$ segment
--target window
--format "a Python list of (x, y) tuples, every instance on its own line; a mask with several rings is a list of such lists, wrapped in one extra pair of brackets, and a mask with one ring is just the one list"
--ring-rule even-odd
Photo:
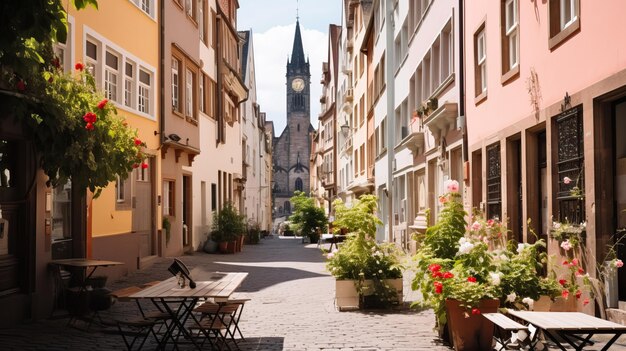
[(487, 217), (501, 219), (501, 167), (500, 144), (496, 143), (488, 146), (486, 151), (487, 153)]
[(295, 181), (295, 190), (298, 191), (303, 191), (303, 182), (301, 178), (297, 178)]
[(125, 69), (124, 92), (124, 105), (133, 108), (134, 106), (134, 67), (133, 63), (127, 61), (125, 64)]
[(196, 12), (196, 0), (185, 0), (185, 8), (187, 16), (191, 19), (195, 21), (196, 20), (195, 16)]
[(487, 88), (487, 68), (486, 59), (487, 61), (486, 51), (485, 24), (483, 23), (479, 29), (474, 36), (475, 66), (475, 95), (477, 98), (481, 98), (483, 94), (486, 94)]
[(217, 209), (217, 184), (213, 183), (211, 185), (211, 209), (212, 211), (216, 211)]
[(199, 13), (198, 12), (199, 32), (200, 40), (206, 45), (208, 45), (207, 36), (208, 38), (207, 23), (207, 17), (206, 19), (207, 11), (207, 0), (200, 0), (201, 4), (198, 9)]
[(549, 25), (550, 31), (549, 48), (553, 49), (562, 43), (567, 38), (574, 33), (580, 28), (580, 15), (579, 11), (580, 7), (580, 0), (549, 0)]
[(191, 118), (195, 118), (194, 107), (194, 92), (195, 74), (191, 70), (187, 69), (186, 71), (185, 88), (185, 115)]
[(120, 203), (121, 202), (125, 202), (125, 182), (118, 174), (116, 177), (116, 183), (115, 187), (116, 195), (116, 202)]
[(503, 0), (502, 4), (501, 15), (502, 41), (501, 45), (502, 51), (502, 68), (503, 82), (507, 80), (515, 74), (519, 72), (518, 66), (519, 58), (519, 28), (518, 5), (518, 0)]
[(155, 8), (154, 1), (156, 0), (131, 0), (135, 5), (148, 15), (153, 18), (154, 18), (154, 12)]
[(85, 60), (87, 70), (93, 75), (97, 83), (99, 80), (99, 73), (97, 69), (98, 61), (98, 44), (92, 41), (87, 40), (85, 46), (85, 53), (86, 55)]
[(150, 73), (140, 68), (139, 73), (139, 84), (138, 95), (139, 99), (138, 104), (138, 110), (143, 113), (150, 114), (150, 110), (151, 82), (152, 81)]
[(106, 52), (105, 67), (105, 79), (104, 84), (105, 96), (110, 100), (117, 101), (118, 80), (119, 60), (119, 56), (108, 51)]
[(65, 185), (54, 187), (51, 194), (51, 201), (52, 207), (50, 208), (51, 216), (51, 237), (53, 241), (72, 238), (72, 219), (71, 221), (72, 213), (71, 209), (72, 205), (72, 185), (70, 180)]
[(171, 83), (172, 87), (171, 88), (172, 108), (174, 111), (181, 112), (180, 99), (181, 94), (180, 89), (181, 88), (179, 71), (181, 67), (181, 61), (176, 58), (172, 58), (172, 64)]
[(168, 216), (175, 216), (175, 209), (174, 205), (175, 201), (175, 182), (172, 180), (163, 180), (163, 215)]
[[(584, 151), (582, 114), (579, 108), (573, 108), (562, 113), (556, 120), (557, 144), (557, 152), (556, 165), (558, 177), (557, 184), (557, 196), (556, 201), (559, 221), (562, 222), (568, 221), (577, 224), (586, 221), (584, 195)], [(568, 182), (564, 178), (569, 178)]]
[(199, 108), (201, 112), (205, 113), (207, 112), (206, 107), (206, 96), (205, 83), (207, 79), (207, 78), (205, 74), (201, 74), (201, 78), (199, 80)]
[(210, 78), (208, 78), (208, 93), (207, 102), (208, 104), (207, 109), (207, 113), (210, 117), (215, 118), (216, 114), (217, 102), (216, 104), (217, 98), (217, 83)]
[(62, 70), (66, 72), (71, 72), (71, 50), (73, 44), (71, 40), (72, 22), (67, 22), (67, 34), (66, 43), (56, 42), (53, 46), (54, 55), (58, 60), (59, 65)]

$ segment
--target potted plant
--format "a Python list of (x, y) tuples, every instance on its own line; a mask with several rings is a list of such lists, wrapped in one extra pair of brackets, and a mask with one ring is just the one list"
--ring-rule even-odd
[(243, 216), (237, 213), (237, 211), (231, 203), (226, 203), (220, 211), (213, 212), (213, 219), (211, 228), (213, 239), (218, 242), (220, 248), (220, 252), (235, 253), (235, 243), (239, 235), (245, 231), (245, 224)]
[(402, 267), (399, 261), (398, 251), (394, 244), (380, 244), (375, 241), (376, 226), (381, 223), (375, 214), (377, 201), (375, 195), (363, 195), (349, 208), (345, 206), (341, 200), (336, 200), (333, 204), (335, 211), (334, 227), (336, 232), (347, 231), (347, 238), (339, 249), (327, 254), (327, 268), (336, 279), (336, 304), (340, 310), (363, 307), (376, 306), (389, 306), (402, 302)]

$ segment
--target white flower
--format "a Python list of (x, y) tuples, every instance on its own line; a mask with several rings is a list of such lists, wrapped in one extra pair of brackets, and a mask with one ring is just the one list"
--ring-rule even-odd
[(517, 253), (521, 253), (527, 246), (527, 244), (525, 243), (519, 243), (517, 249)]
[(528, 297), (527, 297), (523, 299), (522, 298), (522, 302), (528, 305), (529, 309), (531, 309), (533, 308), (534, 300)]
[(562, 248), (566, 251), (570, 251), (568, 250), (572, 249), (572, 246), (569, 240), (566, 240), (562, 242), (560, 246)]
[[(470, 242), (466, 240), (462, 241), (460, 241), (461, 245), (460, 244), (459, 250), (457, 254), (458, 255), (468, 254), (473, 250), (475, 245)], [(464, 239), (463, 237), (462, 240)]]
[(561, 225), (561, 223), (559, 222), (553, 222), (553, 228), (555, 229), (559, 229)]
[(501, 277), (500, 273), (488, 273), (490, 274), (491, 282), (494, 286), (498, 286), (499, 285), (501, 281)]
[(500, 259), (504, 261), (508, 261), (510, 259), (504, 254), (503, 253), (500, 257)]
[(516, 293), (514, 292), (510, 293), (512, 294), (507, 295), (506, 300), (507, 302), (511, 302), (511, 303), (515, 302), (515, 301), (517, 297)]
[(378, 273), (383, 273), (382, 270), (379, 270)]

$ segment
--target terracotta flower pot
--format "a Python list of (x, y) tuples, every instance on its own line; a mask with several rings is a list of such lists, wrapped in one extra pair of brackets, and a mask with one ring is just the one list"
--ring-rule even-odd
[(228, 242), (224, 241), (218, 243), (219, 251), (221, 253), (227, 253), (228, 247)]
[[(448, 323), (454, 346), (455, 351), (475, 351), (490, 350), (492, 345), (494, 324), (479, 314), (473, 314), (465, 308), (460, 306), (460, 301), (449, 299), (445, 301), (448, 320)], [(496, 313), (499, 306), (499, 300), (495, 299), (491, 300), (485, 300), (481, 301), (478, 307), (481, 313)]]

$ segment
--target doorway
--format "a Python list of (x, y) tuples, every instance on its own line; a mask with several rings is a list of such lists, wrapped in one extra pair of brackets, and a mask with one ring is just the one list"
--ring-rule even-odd
[(189, 246), (191, 242), (191, 176), (187, 175), (183, 175), (182, 208), (182, 246), (185, 248)]
[(134, 170), (132, 174), (134, 195), (132, 199), (133, 214), (132, 229), (133, 233), (138, 237), (140, 249), (140, 258), (155, 255), (156, 251), (153, 229), (154, 218), (153, 203), (154, 176), (152, 173), (154, 163), (152, 158), (148, 158), (143, 162), (148, 164), (148, 168), (139, 167)]

